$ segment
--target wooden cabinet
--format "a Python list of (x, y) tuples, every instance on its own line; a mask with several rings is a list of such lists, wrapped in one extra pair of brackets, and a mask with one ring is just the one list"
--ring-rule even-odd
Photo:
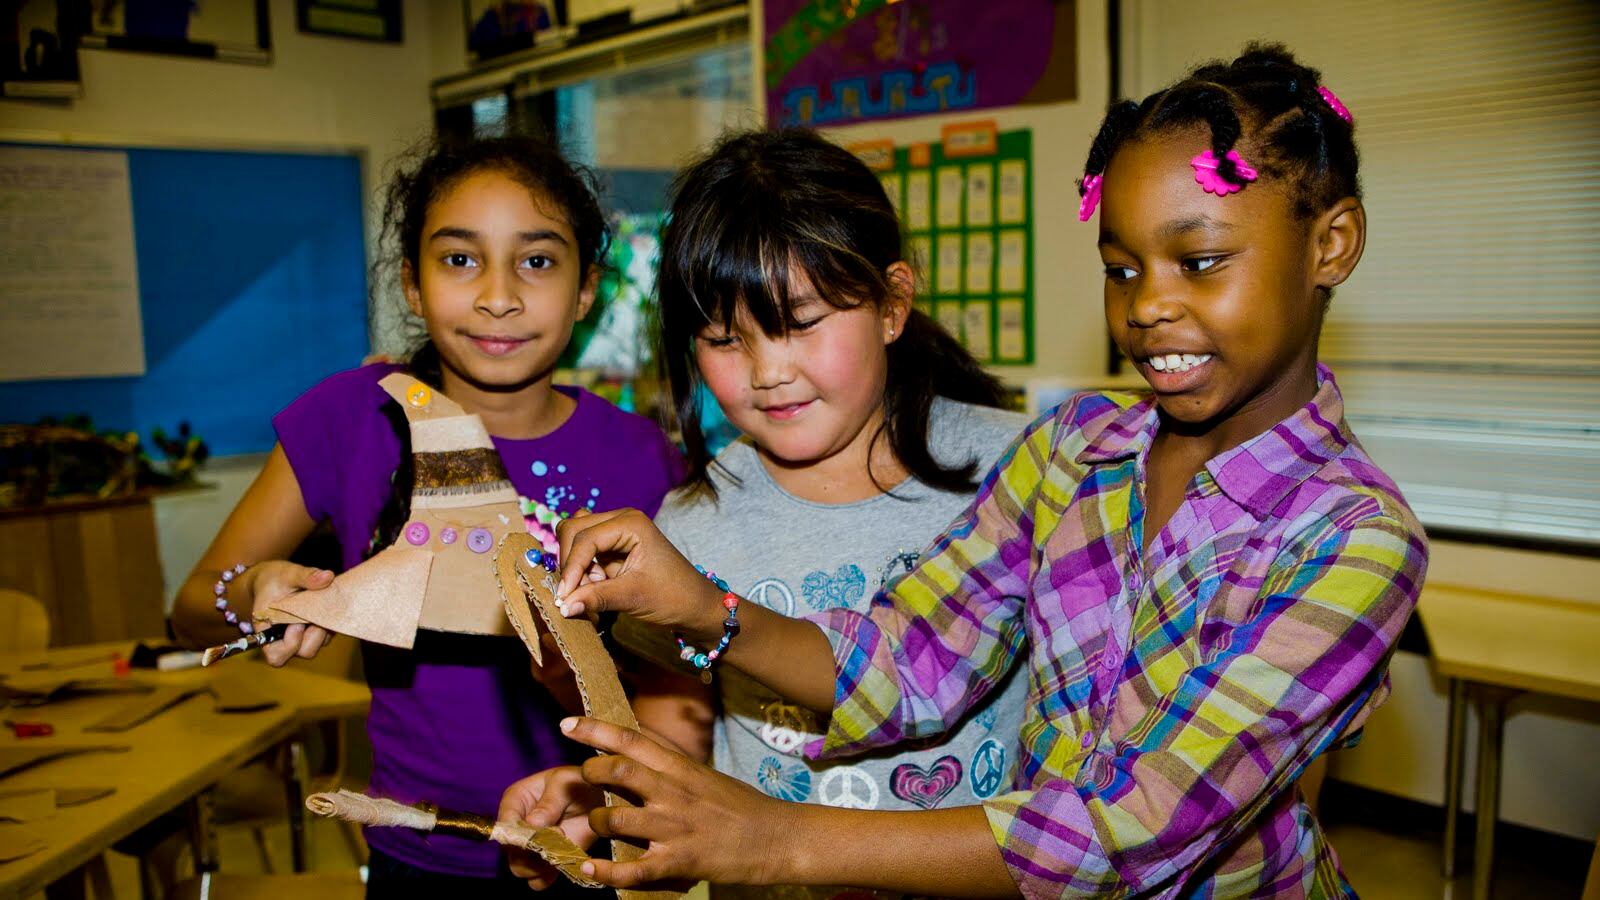
[(0, 510), (0, 586), (24, 591), (38, 598), (50, 613), (52, 646), (158, 636), (165, 633), (163, 583), (153, 508), (148, 495), (109, 500), (76, 502), (28, 509)]

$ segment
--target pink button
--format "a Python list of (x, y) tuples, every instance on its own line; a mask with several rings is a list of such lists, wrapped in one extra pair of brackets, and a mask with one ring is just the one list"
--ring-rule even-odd
[(404, 532), (405, 539), (414, 546), (420, 546), (426, 544), (430, 536), (430, 529), (425, 523), (413, 521), (407, 525)]
[(458, 539), (458, 531), (452, 527), (447, 527), (442, 529), (439, 535), (440, 541), (446, 545), (451, 545)]

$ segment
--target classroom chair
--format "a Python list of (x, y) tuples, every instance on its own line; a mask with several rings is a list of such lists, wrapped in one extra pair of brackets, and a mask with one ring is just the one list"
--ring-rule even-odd
[(48, 614), (42, 603), (31, 595), (15, 589), (0, 588), (0, 652), (9, 653), (45, 650), (49, 645), (51, 627)]

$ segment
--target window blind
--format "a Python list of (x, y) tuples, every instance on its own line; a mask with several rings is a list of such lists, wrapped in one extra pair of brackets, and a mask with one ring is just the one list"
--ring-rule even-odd
[(1342, 0), (1338, 3), (1286, 4), (1264, 0), (1135, 0), (1124, 5), (1122, 78), (1128, 94), (1143, 97), (1206, 58), (1233, 56), (1250, 39), (1282, 41), (1322, 74), (1355, 115), (1370, 229), (1365, 259), (1335, 297), (1320, 352), (1340, 378), (1351, 423), (1368, 451), (1396, 480), (1426, 525), (1537, 540), (1555, 539), (1600, 546), (1600, 195), (1600, 7), (1588, 0)]

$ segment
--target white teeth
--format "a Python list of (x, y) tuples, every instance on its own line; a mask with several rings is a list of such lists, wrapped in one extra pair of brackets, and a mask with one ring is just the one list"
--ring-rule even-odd
[(1161, 372), (1182, 373), (1207, 362), (1212, 358), (1212, 354), (1168, 354), (1164, 356), (1153, 356), (1148, 359), (1148, 364), (1154, 369)]

